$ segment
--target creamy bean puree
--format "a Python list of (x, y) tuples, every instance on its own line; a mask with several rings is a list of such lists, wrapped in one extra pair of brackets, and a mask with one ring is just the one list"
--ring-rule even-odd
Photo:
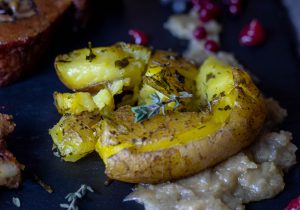
[(124, 201), (134, 200), (144, 205), (146, 210), (159, 210), (187, 209), (191, 210), (195, 209), (212, 210), (225, 210), (229, 209), (240, 210), (245, 208), (244, 204), (250, 202), (270, 198), (282, 191), (284, 187), (283, 175), (290, 167), (296, 163), (296, 159), (295, 152), (297, 148), (292, 142), (292, 133), (285, 131), (272, 132), (271, 129), (282, 121), (287, 114), (285, 110), (280, 107), (277, 102), (272, 99), (267, 99), (268, 114), (268, 118), (265, 124), (265, 129), (252, 146), (214, 167), (203, 171), (194, 176), (179, 180), (174, 182), (155, 185), (138, 185), (131, 194), (126, 197)]

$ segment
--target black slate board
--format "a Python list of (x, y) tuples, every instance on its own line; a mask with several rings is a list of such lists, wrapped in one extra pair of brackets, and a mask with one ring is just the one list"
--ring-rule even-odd
[[(170, 34), (162, 28), (162, 24), (170, 14), (170, 9), (160, 6), (159, 1), (147, 0), (112, 0), (99, 3), (97, 10), (98, 16), (94, 18), (88, 28), (83, 32), (67, 36), (59, 36), (56, 41), (38, 67), (36, 73), (32, 74), (12, 85), (0, 89), (0, 112), (12, 114), (17, 125), (15, 132), (10, 138), (8, 144), (21, 163), (25, 164), (27, 168), (35, 173), (54, 188), (54, 193), (50, 195), (38, 185), (25, 173), (23, 183), (20, 188), (16, 190), (0, 189), (0, 210), (17, 209), (12, 203), (12, 197), (20, 197), (23, 210), (50, 210), (59, 209), (59, 204), (64, 202), (64, 197), (67, 193), (75, 191), (83, 182), (95, 188), (96, 193), (90, 194), (80, 202), (81, 209), (107, 209), (143, 209), (141, 205), (131, 202), (122, 202), (123, 198), (130, 193), (133, 185), (114, 181), (109, 187), (104, 186), (105, 177), (103, 164), (95, 153), (76, 163), (66, 163), (53, 156), (51, 149), (52, 142), (47, 130), (56, 123), (60, 117), (53, 104), (52, 92), (57, 91), (68, 91), (58, 79), (53, 68), (53, 62), (55, 55), (74, 49), (85, 47), (87, 42), (91, 40), (95, 46), (108, 45), (118, 41), (130, 41), (127, 32), (129, 28), (140, 28), (151, 36), (151, 45), (158, 49), (169, 49), (182, 50), (185, 46), (186, 42), (172, 38)], [(294, 141), (300, 148), (300, 123), (299, 98), (300, 70), (295, 49), (294, 35), (285, 11), (279, 0), (252, 0), (247, 2), (243, 15), (238, 18), (224, 17), (221, 22), (224, 28), (222, 36), (222, 48), (235, 54), (239, 61), (259, 77), (262, 82), (258, 84), (266, 95), (276, 98), (289, 111), (289, 116), (281, 128), (292, 132), (294, 136)], [(286, 184), (285, 190), (273, 199), (266, 200), (248, 205), (247, 209), (253, 210), (264, 209), (281, 210), (286, 206), (289, 200), (300, 194), (300, 165), (298, 164), (285, 176)], [(268, 31), (268, 40), (263, 46), (255, 48), (248, 48), (240, 47), (237, 40), (239, 31), (243, 25), (254, 17), (259, 18), (263, 23)]]

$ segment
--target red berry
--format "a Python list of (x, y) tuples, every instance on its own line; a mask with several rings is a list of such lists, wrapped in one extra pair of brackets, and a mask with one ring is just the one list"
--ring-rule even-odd
[(132, 38), (134, 43), (136, 44), (143, 45), (147, 45), (148, 43), (148, 38), (146, 34), (142, 31), (137, 29), (131, 29), (130, 31), (129, 29), (129, 34)]
[(205, 49), (210, 52), (215, 52), (219, 51), (219, 47), (218, 43), (214, 42), (216, 41), (210, 40), (206, 40), (205, 44), (204, 45)]
[(203, 8), (203, 9), (200, 10), (199, 14), (199, 18), (203, 23), (204, 21), (204, 23), (209, 21), (209, 20), (213, 19), (213, 17), (209, 10)]
[(300, 196), (298, 196), (298, 197), (290, 201), (288, 205), (284, 210), (300, 210)]
[(241, 45), (246, 46), (253, 46), (261, 44), (265, 39), (265, 31), (262, 25), (258, 20), (255, 19), (253, 20), (241, 30), (240, 35), (239, 41)]
[(199, 17), (202, 22), (206, 22), (210, 20), (215, 19), (220, 15), (220, 9), (218, 5), (212, 2), (208, 1), (204, 1), (200, 3), (200, 9), (198, 10), (199, 12)]
[(206, 38), (207, 34), (207, 33), (204, 27), (200, 26), (196, 28), (193, 33), (194, 37), (198, 40), (202, 40), (202, 39)]

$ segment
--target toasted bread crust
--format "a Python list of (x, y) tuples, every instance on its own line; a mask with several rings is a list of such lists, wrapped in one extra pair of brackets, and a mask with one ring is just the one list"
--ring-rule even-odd
[(2, 23), (0, 25), (0, 86), (6, 85), (16, 80), (25, 72), (31, 69), (45, 49), (51, 38), (51, 34), (56, 24), (60, 19), (60, 18), (68, 9), (72, 4), (72, 0), (36, 0), (35, 2), (37, 6), (38, 14), (29, 18), (18, 20), (14, 22)]

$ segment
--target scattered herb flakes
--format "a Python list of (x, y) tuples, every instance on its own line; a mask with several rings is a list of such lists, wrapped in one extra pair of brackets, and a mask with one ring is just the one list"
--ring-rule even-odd
[(20, 208), (21, 206), (21, 202), (19, 198), (17, 197), (13, 197), (12, 200), (13, 204), (17, 207)]
[(225, 111), (230, 110), (231, 110), (231, 107), (228, 105), (227, 104), (224, 108)]
[(50, 185), (47, 184), (42, 180), (35, 174), (33, 174), (33, 177), (36, 182), (46, 191), (50, 194), (53, 193), (53, 190)]
[(122, 69), (128, 66), (129, 64), (129, 57), (125, 57), (127, 58), (124, 58), (120, 60), (116, 60), (115, 62), (115, 66), (119, 68), (120, 69)]
[(223, 108), (218, 108), (218, 110), (222, 111), (225, 110), (223, 111), (231, 110), (231, 109), (230, 105), (227, 105)]
[(165, 56), (166, 59), (175, 60), (179, 59), (179, 55), (177, 54), (170, 54)]
[(92, 47), (92, 43), (90, 42), (88, 42), (89, 55), (86, 56), (86, 60), (89, 60), (87, 61), (92, 62), (92, 60), (96, 58), (96, 56), (93, 52)]
[(226, 95), (224, 91), (223, 90), (220, 94), (221, 97), (225, 97)]
[(210, 79), (214, 79), (216, 76), (212, 73), (210, 73), (206, 75), (206, 81), (207, 83)]
[(185, 81), (185, 77), (182, 75), (177, 71), (175, 73), (175, 77), (177, 81), (183, 84)]
[(213, 94), (212, 99), (212, 100), (216, 100), (217, 98), (217, 94)]
[(73, 193), (69, 193), (65, 198), (69, 203), (70, 204), (64, 203), (60, 204), (60, 207), (69, 210), (79, 210), (79, 207), (77, 205), (77, 201), (85, 196), (88, 191), (93, 192), (95, 191), (89, 186), (84, 184), (82, 184), (79, 189), (75, 192)]

